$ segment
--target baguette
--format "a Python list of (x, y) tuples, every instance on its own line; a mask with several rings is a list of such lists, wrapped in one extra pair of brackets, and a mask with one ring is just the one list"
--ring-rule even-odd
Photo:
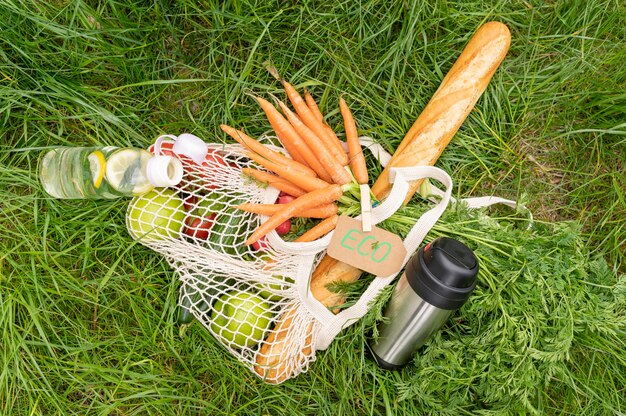
[[(390, 162), (385, 168), (372, 188), (374, 194), (383, 198), (388, 195), (391, 188), (389, 181), (390, 168), (420, 165), (434, 165), (436, 161), (466, 118), (485, 89), (507, 52), (510, 44), (510, 32), (507, 26), (498, 22), (490, 22), (481, 26), (469, 42), (421, 114), (402, 140)], [(413, 181), (405, 205), (419, 186), (421, 181)]]
[(306, 357), (312, 353), (311, 343), (312, 344), (313, 323), (310, 322), (305, 332), (307, 335), (303, 346), (294, 348), (290, 348), (290, 339), (299, 338), (294, 333), (295, 327), (293, 322), (296, 318), (298, 309), (295, 303), (284, 313), (260, 348), (255, 357), (255, 364), (254, 371), (269, 383), (274, 384), (280, 383), (291, 377), (294, 373), (301, 365), (301, 361), (306, 359)]
[[(490, 22), (481, 26), (469, 42), (453, 66), (428, 104), (399, 145), (392, 159), (372, 187), (372, 192), (379, 200), (387, 196), (391, 188), (389, 181), (389, 169), (393, 167), (423, 165), (433, 165), (465, 119), (484, 90), (507, 52), (510, 42), (510, 33), (506, 25), (496, 22)], [(312, 352), (311, 346), (306, 342), (306, 348), (296, 352), (297, 357), (289, 354), (293, 349), (289, 347), (289, 328), (293, 320), (293, 309), (282, 316), (267, 340), (263, 342), (257, 355), (255, 371), (269, 383), (278, 384), (291, 377), (295, 370)], [(310, 289), (314, 297), (327, 307), (334, 310), (345, 301), (344, 297), (327, 289), (329, 284), (341, 281), (350, 282), (357, 280), (363, 272), (359, 269), (336, 260), (326, 255), (314, 271), (311, 278)], [(412, 184), (407, 197), (407, 202), (419, 186), (419, 181)], [(308, 331), (314, 327), (308, 326)]]

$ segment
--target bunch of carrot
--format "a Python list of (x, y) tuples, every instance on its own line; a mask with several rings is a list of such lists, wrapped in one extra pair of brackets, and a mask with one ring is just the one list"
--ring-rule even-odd
[(344, 99), (340, 98), (340, 108), (344, 123), (348, 153), (330, 126), (324, 122), (323, 115), (313, 97), (306, 91), (304, 99), (290, 83), (283, 81), (286, 94), (296, 112), (291, 110), (284, 102), (276, 99), (282, 113), (268, 101), (258, 96), (254, 97), (265, 113), (274, 131), (291, 158), (273, 150), (239, 130), (221, 124), (221, 129), (248, 150), (249, 157), (268, 171), (249, 168), (243, 169), (243, 173), (295, 197), (293, 201), (283, 205), (243, 204), (236, 207), (244, 211), (271, 216), (268, 220), (259, 226), (246, 241), (246, 245), (253, 244), (285, 221), (293, 217), (322, 218), (321, 222), (295, 240), (299, 242), (313, 241), (334, 229), (338, 219), (336, 202), (343, 194), (343, 187), (355, 181), (359, 184), (368, 184), (368, 175), (365, 160), (358, 138), (355, 121)]

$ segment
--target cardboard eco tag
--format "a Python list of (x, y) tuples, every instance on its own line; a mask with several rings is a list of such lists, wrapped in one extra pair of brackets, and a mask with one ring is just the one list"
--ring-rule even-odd
[(406, 250), (402, 240), (399, 236), (374, 226), (371, 231), (367, 232), (362, 231), (362, 222), (342, 214), (339, 219), (329, 246), (327, 252), (330, 257), (377, 276), (387, 276), (399, 272), (406, 254)]

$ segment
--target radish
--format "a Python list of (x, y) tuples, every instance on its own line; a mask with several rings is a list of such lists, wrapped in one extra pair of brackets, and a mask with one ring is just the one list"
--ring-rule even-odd
[(251, 247), (256, 251), (265, 251), (268, 247), (269, 249), (269, 244), (266, 238), (264, 237), (251, 244)]
[(291, 222), (290, 220), (286, 220), (278, 226), (275, 230), (278, 234), (278, 235), (283, 236), (290, 232), (291, 228)]
[[(291, 224), (290, 220), (286, 220), (286, 221), (280, 224), (275, 230), (278, 234), (278, 235), (283, 236), (290, 232), (291, 228)], [(297, 198), (293, 196), (281, 191), (276, 201), (276, 204), (287, 204), (291, 202)]]
[(283, 196), (279, 196), (276, 202), (278, 204), (287, 204), (291, 202), (296, 199), (296, 198), (290, 195), (285, 195)]

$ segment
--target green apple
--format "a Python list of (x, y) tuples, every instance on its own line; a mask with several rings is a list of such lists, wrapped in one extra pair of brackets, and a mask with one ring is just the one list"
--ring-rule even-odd
[(221, 296), (215, 303), (211, 317), (212, 321), (210, 328), (223, 342), (235, 348), (253, 347), (261, 341), (271, 324), (273, 316), (270, 310), (270, 305), (259, 294), (242, 291), (231, 291)]
[(128, 229), (134, 238), (151, 239), (163, 239), (169, 237), (178, 238), (186, 215), (184, 208), (183, 201), (175, 192), (169, 189), (165, 189), (160, 191), (153, 190), (135, 199), (130, 205), (127, 220)]
[[(270, 283), (268, 284), (264, 284), (261, 286), (270, 290), (263, 289), (258, 293), (264, 298), (271, 301), (279, 301), (283, 298), (274, 292), (279, 291), (286, 289), (284, 283)], [(286, 277), (278, 275), (273, 275), (272, 278), (288, 283), (293, 284), (293, 279)]]

